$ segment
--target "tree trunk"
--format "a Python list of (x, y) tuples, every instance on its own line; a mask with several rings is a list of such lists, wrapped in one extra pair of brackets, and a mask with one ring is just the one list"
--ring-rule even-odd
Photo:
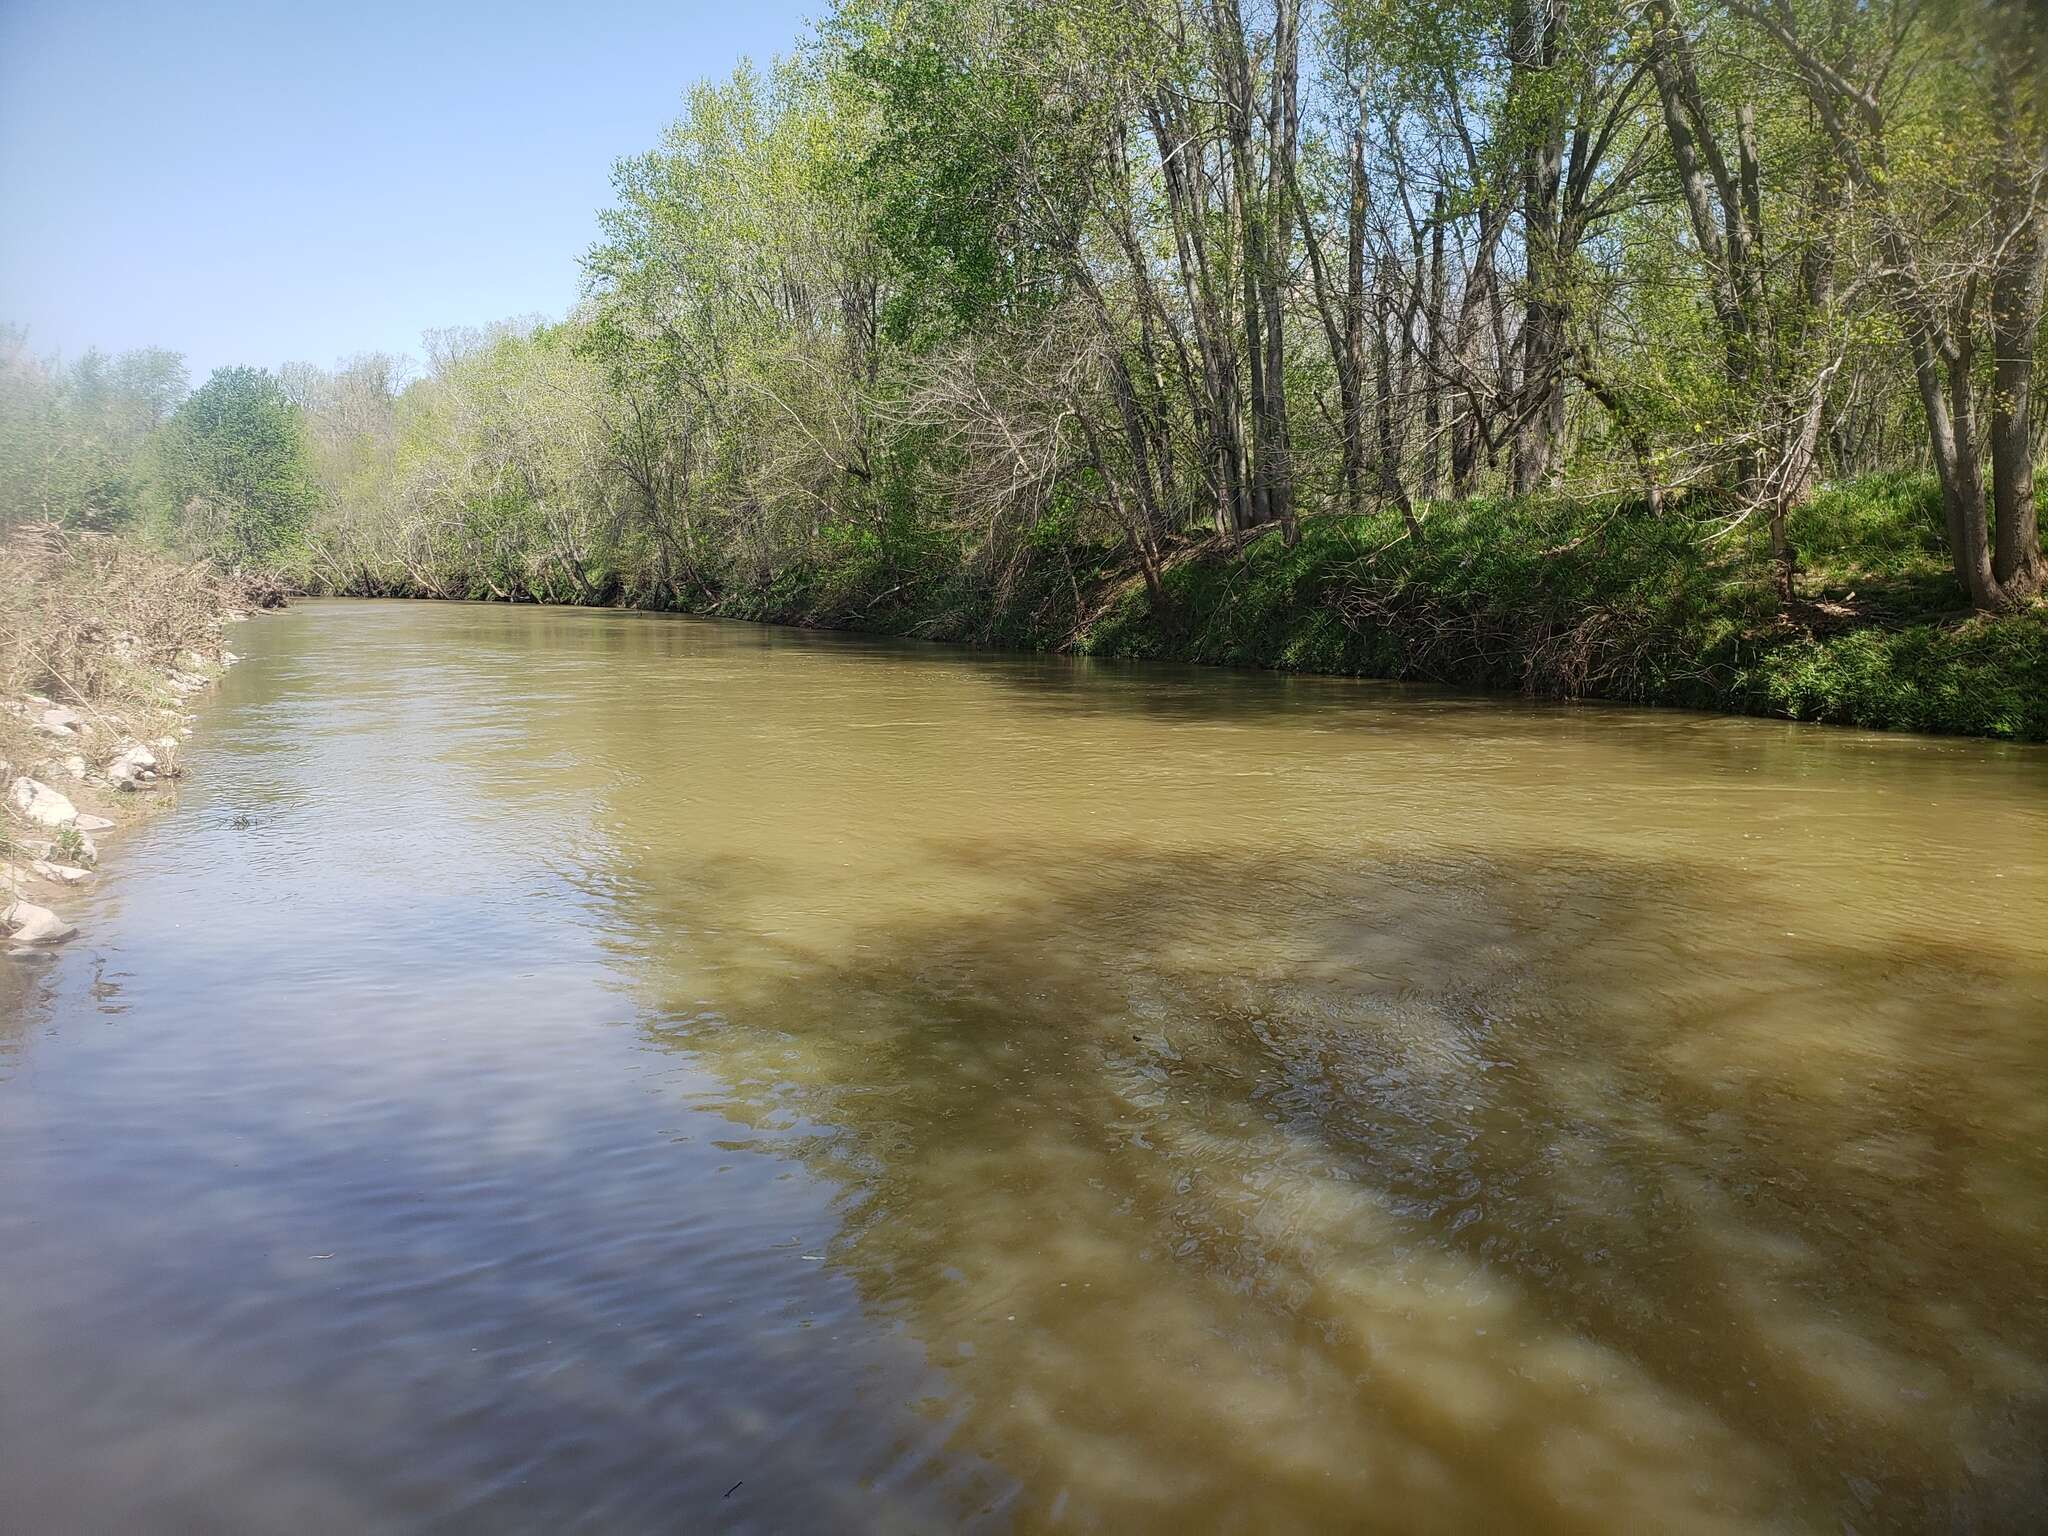
[(1171, 99), (1162, 94), (1149, 103), (1148, 110), (1159, 151), (1181, 274), (1202, 367), (1205, 398), (1200, 412), (1210, 429), (1210, 471), (1215, 527), (1226, 536), (1245, 526), (1247, 468), (1235, 348), (1230, 337), (1226, 304), (1219, 297), (1220, 285), (1212, 280), (1204, 231), (1211, 217), (1205, 193), (1206, 179), (1195, 135), (1173, 110)]
[(1377, 485), (1382, 497), (1396, 506), (1411, 537), (1420, 539), (1421, 529), (1400, 472), (1396, 434), (1391, 346), (1387, 333), (1392, 317), (1387, 274), (1383, 272), (1380, 281), (1381, 307), (1373, 327), (1377, 441)]
[(1423, 457), (1420, 487), (1424, 501), (1434, 501), (1439, 493), (1439, 468), (1442, 461), (1442, 379), (1444, 371), (1443, 327), (1446, 298), (1444, 196), (1440, 190), (1434, 197), (1431, 215), (1429, 266), (1427, 288), (1423, 421), (1424, 425)]
[[(1995, 508), (1994, 578), (2006, 605), (2021, 602), (2041, 591), (2045, 574), (2034, 488), (2034, 452), (2031, 399), (2035, 347), (2042, 320), (2045, 261), (2048, 257), (2036, 187), (2012, 173), (2019, 156), (2010, 142), (1997, 199), (2007, 207), (2014, 236), (2008, 256), (1994, 271), (1991, 300), (1991, 335), (1994, 351), (1993, 408), (1990, 437)], [(2048, 144), (2044, 144), (2039, 168), (2032, 180), (2048, 183)]]
[(1298, 84), (1298, 0), (1276, 0), (1271, 89), (1267, 118), (1267, 179), (1264, 202), (1268, 222), (1262, 288), (1265, 307), (1267, 419), (1271, 513), (1280, 522), (1284, 541), (1291, 547), (1297, 539), (1294, 473), (1286, 384), (1283, 299), (1291, 260), (1293, 209), (1290, 197), (1299, 129)]
[(1542, 118), (1526, 131), (1522, 168), (1522, 197), (1526, 298), (1519, 348), (1521, 363), (1511, 461), (1512, 486), (1517, 495), (1531, 494), (1552, 479), (1564, 426), (1563, 360), (1564, 330), (1556, 212), (1564, 155), (1564, 115), (1548, 99), (1561, 0), (1517, 0), (1511, 24), (1513, 54), (1511, 97), (1519, 87), (1525, 100), (1541, 101)]

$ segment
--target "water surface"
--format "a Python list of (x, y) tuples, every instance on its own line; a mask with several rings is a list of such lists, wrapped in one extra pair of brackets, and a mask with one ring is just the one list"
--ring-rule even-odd
[(2039, 1529), (2048, 1500), (2048, 753), (1682, 714), (1530, 707), (1335, 681), (1016, 658), (609, 611), (312, 603), (235, 632), (246, 659), (207, 703), (176, 807), (107, 843), (108, 879), (71, 910), (86, 932), (53, 966), (0, 973), (0, 1529), (28, 1531), (1834, 1531)]

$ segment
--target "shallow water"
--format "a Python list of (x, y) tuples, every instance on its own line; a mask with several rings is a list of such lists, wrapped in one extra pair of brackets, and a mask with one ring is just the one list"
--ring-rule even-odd
[(420, 605), (310, 604), (235, 632), (247, 659), (206, 704), (178, 805), (108, 844), (103, 888), (70, 907), (87, 934), (53, 965), (0, 974), (0, 1527), (10, 1531), (1357, 1530), (1673, 1531), (2038, 1529), (2048, 1490), (2048, 752), (1669, 713), (1543, 708), (1335, 681), (1003, 657), (637, 614)]

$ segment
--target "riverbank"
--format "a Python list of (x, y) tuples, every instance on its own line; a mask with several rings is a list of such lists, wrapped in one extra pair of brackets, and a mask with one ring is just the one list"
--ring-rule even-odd
[(1591, 698), (1887, 729), (2048, 742), (2048, 606), (1992, 617), (1963, 607), (1940, 540), (1939, 503), (1930, 481), (1889, 475), (1826, 489), (1791, 519), (1801, 563), (1797, 603), (1779, 604), (1763, 530), (1704, 505), (1650, 511), (1639, 503), (1528, 499), (1437, 504), (1413, 538), (1394, 512), (1308, 519), (1293, 548), (1269, 532), (1235, 547), (1215, 537), (1191, 538), (1166, 554), (1155, 595), (1127, 552), (1045, 541), (1022, 566), (998, 574), (935, 561), (879, 538), (849, 537), (835, 554), (680, 606), (738, 617), (1025, 648), (1417, 681), (1559, 698)]
[(1393, 509), (1305, 518), (1293, 547), (1270, 529), (1236, 542), (1190, 530), (1164, 545), (1151, 583), (1132, 549), (1081, 538), (1070, 517), (1050, 517), (1026, 539), (965, 545), (938, 520), (907, 510), (868, 525), (827, 524), (775, 551), (724, 545), (706, 529), (690, 534), (680, 561), (654, 547), (578, 562), (550, 543), (427, 540), (403, 558), (307, 553), (292, 581), (312, 593), (622, 606), (930, 639), (974, 646), (1228, 665), (1411, 681), (1563, 699), (1601, 699), (1864, 727), (2048, 743), (2048, 605), (1992, 616), (1966, 607), (1944, 551), (1938, 491), (1927, 477), (1885, 474), (1826, 488), (1790, 518), (1798, 560), (1795, 602), (1780, 603), (1765, 529), (1703, 495), (1652, 509), (1638, 501), (1554, 497), (1440, 502), (1423, 508), (1417, 537)]
[(202, 564), (183, 564), (138, 543), (38, 526), (16, 529), (0, 554), (0, 779), (6, 802), (0, 817), (0, 945), (11, 959), (35, 959), (77, 932), (63, 914), (66, 895), (96, 878), (99, 838), (137, 819), (163, 800), (157, 790), (181, 776), (180, 748), (193, 729), (187, 704), (237, 659), (224, 640), (227, 625), (247, 616), (247, 593)]

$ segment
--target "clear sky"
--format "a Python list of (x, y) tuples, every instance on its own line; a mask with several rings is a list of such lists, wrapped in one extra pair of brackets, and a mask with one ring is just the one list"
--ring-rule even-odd
[(0, 322), (26, 326), (35, 352), (160, 345), (185, 353), (196, 384), (217, 364), (329, 363), (360, 350), (420, 354), (423, 329), (568, 309), (616, 157), (651, 149), (691, 83), (787, 51), (826, 0), (583, 0), (551, 4), (465, 0), (273, 0), (0, 0)]

